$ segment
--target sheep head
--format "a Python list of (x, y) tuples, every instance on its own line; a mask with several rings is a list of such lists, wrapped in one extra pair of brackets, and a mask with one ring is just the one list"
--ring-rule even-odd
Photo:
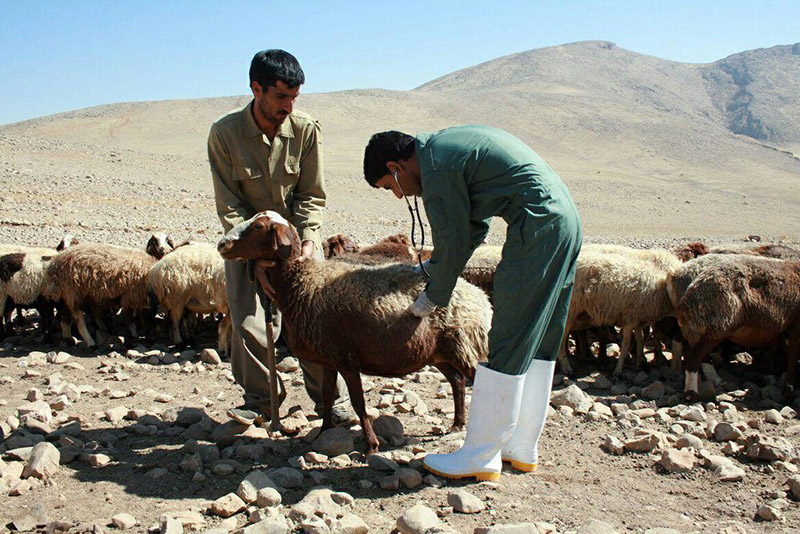
[(219, 242), (217, 248), (222, 257), (229, 260), (236, 259), (253, 260), (257, 259), (284, 260), (295, 258), (299, 255), (300, 245), (299, 237), (296, 231), (287, 220), (277, 213), (272, 211), (266, 211), (258, 214), (250, 219), (239, 224), (228, 232)]
[(327, 238), (323, 245), (326, 259), (347, 254), (359, 252), (359, 246), (351, 239), (343, 234), (336, 234)]
[(157, 260), (162, 258), (167, 254), (176, 248), (172, 239), (172, 238), (163, 232), (158, 232), (153, 234), (148, 241), (146, 247), (146, 252)]

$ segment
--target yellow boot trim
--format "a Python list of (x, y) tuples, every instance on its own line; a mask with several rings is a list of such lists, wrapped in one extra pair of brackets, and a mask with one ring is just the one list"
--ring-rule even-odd
[(423, 463), (425, 469), (438, 476), (449, 479), (462, 479), (475, 477), (479, 481), (493, 481), (495, 482), (500, 480), (500, 473), (490, 472), (471, 473), (458, 475), (445, 473), (434, 469)]
[(509, 458), (503, 457), (501, 461), (510, 463), (511, 467), (517, 470), (525, 472), (532, 472), (536, 471), (537, 467), (537, 463), (526, 463), (522, 462)]

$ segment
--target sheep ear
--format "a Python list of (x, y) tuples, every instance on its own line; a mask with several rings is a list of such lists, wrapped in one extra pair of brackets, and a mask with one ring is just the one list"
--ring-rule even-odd
[(277, 224), (273, 226), (273, 248), (280, 259), (286, 260), (290, 258), (292, 251), (292, 243), (288, 235), (288, 229), (285, 225)]

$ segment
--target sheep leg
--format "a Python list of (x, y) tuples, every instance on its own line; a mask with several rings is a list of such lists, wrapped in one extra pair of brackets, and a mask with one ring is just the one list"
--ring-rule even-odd
[(684, 349), (684, 345), (681, 341), (677, 340), (672, 340), (672, 354), (671, 367), (673, 371), (678, 372), (682, 371), (682, 362)]
[(218, 351), (222, 354), (226, 355), (230, 354), (230, 345), (232, 334), (232, 326), (230, 316), (227, 314), (223, 314), (219, 320), (217, 329), (218, 339)]
[(569, 326), (565, 330), (564, 336), (557, 357), (557, 361), (560, 372), (566, 375), (570, 375), (574, 372), (569, 362), (567, 351), (567, 344), (568, 340)]
[[(360, 374), (357, 370), (344, 370), (340, 372), (347, 386), (351, 403), (356, 413), (359, 417), (367, 447), (366, 454), (370, 455), (379, 451), (379, 443), (370, 421), (367, 416)], [(335, 376), (333, 382), (335, 385)], [(323, 376), (327, 377), (327, 373)]]
[(786, 385), (785, 387), (787, 396), (794, 396), (794, 386), (796, 375), (796, 363), (799, 356), (800, 358), (800, 324), (798, 324), (790, 335), (787, 341), (786, 364)]
[(338, 373), (335, 368), (324, 367), (322, 376), (321, 393), (323, 403), (322, 424), (322, 431), (334, 427), (332, 419), (332, 409), (335, 396), (337, 377)]
[(690, 348), (690, 352), (687, 361), (685, 375), (685, 386), (684, 391), (687, 401), (694, 402), (699, 399), (699, 373), (703, 362), (719, 342), (719, 339), (704, 339), (694, 346)]
[(644, 350), (644, 339), (645, 341), (644, 328), (638, 327), (633, 330), (635, 336), (636, 346), (636, 357), (637, 361), (636, 368), (641, 369), (643, 364), (647, 363)]
[(82, 309), (78, 308), (73, 313), (74, 321), (82, 338), (90, 348), (96, 346), (95, 341), (89, 333), (86, 325), (85, 318), (85, 314)]
[(179, 344), (182, 340), (180, 330), (180, 325), (183, 312), (183, 305), (179, 309), (173, 308), (169, 310), (169, 314), (171, 325), (172, 340), (174, 344)]
[(627, 326), (622, 327), (623, 333), (623, 341), (619, 356), (618, 362), (613, 373), (614, 377), (618, 377), (622, 374), (625, 360), (630, 351), (632, 333), (633, 329)]
[(454, 421), (450, 432), (462, 431), (466, 423), (465, 394), (465, 378), (462, 372), (447, 362), (441, 362), (433, 365), (445, 376), (451, 386), (454, 403)]

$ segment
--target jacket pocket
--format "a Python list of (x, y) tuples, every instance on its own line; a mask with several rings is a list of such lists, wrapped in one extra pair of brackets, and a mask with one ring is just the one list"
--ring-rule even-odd
[(295, 159), (289, 158), (286, 162), (284, 167), (286, 175), (288, 176), (290, 180), (295, 181), (299, 179), (300, 169), (300, 165), (299, 161)]
[(239, 180), (251, 180), (261, 178), (263, 174), (260, 168), (256, 166), (238, 166), (234, 168), (234, 179)]

